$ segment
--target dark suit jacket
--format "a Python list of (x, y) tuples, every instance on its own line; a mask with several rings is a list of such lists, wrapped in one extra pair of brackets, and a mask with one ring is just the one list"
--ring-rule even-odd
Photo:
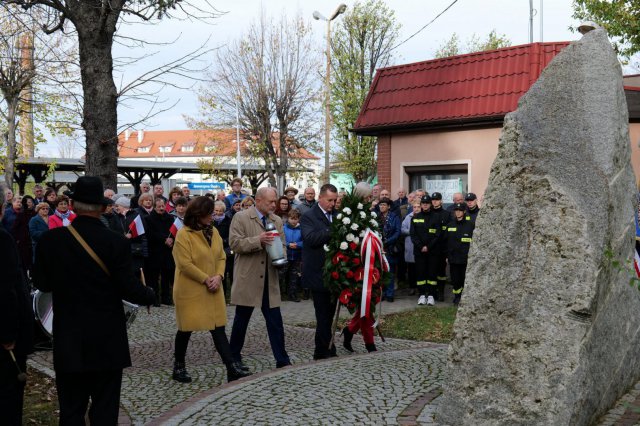
[[(325, 259), (325, 254), (324, 245), (330, 241), (331, 235), (331, 224), (317, 203), (312, 208), (301, 217), (300, 223), (304, 245), (302, 251), (302, 260), (303, 264), (302, 279), (302, 287), (316, 291), (328, 291), (324, 285), (323, 278), (323, 271)], [(336, 220), (334, 211), (332, 220)]]
[(156, 301), (153, 290), (143, 286), (135, 278), (132, 271), (129, 246), (126, 238), (109, 230), (99, 219), (87, 216), (77, 216), (72, 225), (106, 265), (110, 273), (110, 278), (83, 248), (66, 227), (56, 228), (44, 234), (36, 248), (34, 279), (36, 287), (43, 291), (52, 291), (54, 314), (53, 325), (54, 347), (54, 367), (56, 371), (71, 373), (120, 369), (131, 365), (122, 299), (146, 306)]

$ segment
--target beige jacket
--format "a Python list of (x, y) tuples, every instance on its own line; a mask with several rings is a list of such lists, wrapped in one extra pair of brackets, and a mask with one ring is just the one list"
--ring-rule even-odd
[[(231, 293), (231, 304), (261, 308), (264, 288), (265, 274), (268, 273), (269, 297), (269, 307), (280, 307), (281, 301), (278, 274), (277, 269), (271, 265), (271, 260), (260, 242), (260, 234), (265, 231), (255, 207), (234, 214), (230, 228), (229, 237), (229, 245), (235, 254), (234, 271), (234, 278)], [(268, 220), (274, 223), (284, 244), (284, 236), (282, 220), (274, 214), (269, 214)]]

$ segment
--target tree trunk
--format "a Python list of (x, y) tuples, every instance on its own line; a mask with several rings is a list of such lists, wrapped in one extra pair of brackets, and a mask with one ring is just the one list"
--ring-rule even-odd
[(7, 119), (7, 138), (6, 136), (7, 152), (5, 166), (5, 183), (9, 188), (13, 189), (13, 184), (15, 168), (15, 161), (17, 153), (16, 134), (16, 117), (19, 100), (17, 96), (8, 102)]
[(116, 29), (115, 23), (118, 19), (118, 11), (110, 10), (106, 19), (102, 20), (100, 14), (100, 8), (93, 8), (86, 5), (81, 13), (76, 16), (78, 33), (80, 66), (84, 98), (82, 126), (86, 133), (86, 174), (100, 177), (105, 187), (117, 190), (117, 161), (118, 157), (117, 142), (117, 91), (113, 79), (113, 62), (112, 53), (113, 35)]

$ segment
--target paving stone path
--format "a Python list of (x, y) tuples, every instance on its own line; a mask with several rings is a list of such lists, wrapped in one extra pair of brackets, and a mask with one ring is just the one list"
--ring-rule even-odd
[[(261, 312), (256, 310), (250, 324), (242, 358), (255, 374), (245, 379), (227, 385), (226, 373), (208, 333), (194, 333), (187, 353), (187, 365), (194, 382), (181, 385), (171, 379), (175, 330), (174, 309), (169, 307), (153, 308), (150, 314), (142, 308), (129, 332), (133, 366), (124, 371), (121, 401), (121, 424), (180, 425), (234, 424), (253, 425), (307, 424), (312, 425), (368, 424), (435, 425), (433, 415), (439, 402), (440, 388), (445, 376), (446, 345), (390, 339), (383, 343), (376, 337), (379, 352), (367, 354), (360, 337), (354, 337), (355, 354), (347, 353), (338, 342), (338, 358), (316, 362), (312, 361), (314, 329), (297, 326), (315, 322), (312, 301), (283, 302), (282, 310), (285, 327), (287, 349), (294, 366), (276, 370)], [(597, 423), (603, 425), (640, 425), (640, 383)], [(35, 353), (29, 361), (31, 366), (53, 376), (52, 353), (44, 351)], [(385, 313), (416, 309), (416, 297), (400, 295), (393, 304), (384, 303)], [(232, 321), (234, 308), (228, 307), (229, 326)], [(347, 319), (350, 315), (343, 309), (341, 318)]]

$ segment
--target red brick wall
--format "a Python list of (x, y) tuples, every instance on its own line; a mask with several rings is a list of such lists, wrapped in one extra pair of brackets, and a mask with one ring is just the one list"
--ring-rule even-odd
[(383, 189), (391, 190), (391, 134), (385, 134), (378, 137), (377, 154), (377, 181), (381, 184)]

